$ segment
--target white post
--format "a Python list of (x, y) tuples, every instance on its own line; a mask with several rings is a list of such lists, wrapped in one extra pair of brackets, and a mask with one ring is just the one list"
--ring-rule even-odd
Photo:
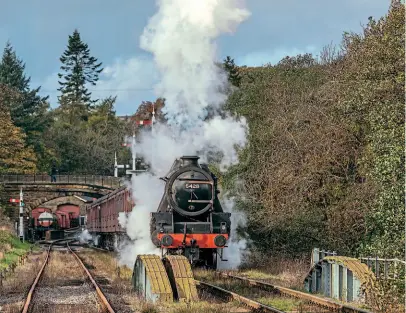
[(136, 155), (135, 148), (136, 142), (135, 133), (133, 133), (132, 142), (132, 149), (131, 147), (132, 153), (132, 162), (133, 160), (132, 166), (132, 170), (135, 171), (136, 169)]
[(20, 195), (19, 212), (19, 219), (20, 227), (19, 232), (20, 240), (24, 242), (24, 232), (23, 209), (23, 195), (22, 188), (20, 188)]
[(118, 177), (118, 173), (117, 160), (117, 156), (115, 151), (115, 155), (114, 170), (114, 177)]
[(154, 130), (155, 118), (155, 113), (154, 104), (152, 104), (152, 110), (153, 108), (152, 113), (152, 126), (151, 124), (152, 131)]

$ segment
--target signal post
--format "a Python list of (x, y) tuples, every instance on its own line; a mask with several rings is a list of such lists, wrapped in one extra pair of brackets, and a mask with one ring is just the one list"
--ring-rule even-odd
[(15, 199), (11, 198), (10, 201), (10, 203), (19, 203), (19, 220), (18, 231), (19, 237), (22, 242), (24, 242), (25, 238), (24, 231), (24, 205), (23, 192), (21, 187), (20, 189), (20, 195), (19, 199)]

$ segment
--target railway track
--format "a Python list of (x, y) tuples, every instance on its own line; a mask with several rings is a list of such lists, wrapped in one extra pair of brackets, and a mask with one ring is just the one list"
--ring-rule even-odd
[[(49, 245), (45, 260), (34, 281), (28, 293), (23, 306), (22, 313), (51, 312), (80, 312), (114, 313), (114, 310), (93, 277), (79, 257), (72, 249), (69, 245), (70, 240), (63, 239), (55, 241)], [(57, 257), (51, 253), (58, 253), (51, 250), (55, 247), (65, 241), (64, 255), (68, 254), (71, 259), (77, 264), (74, 268), (76, 270), (75, 277), (72, 277), (72, 272), (67, 271), (57, 271), (61, 274), (55, 279), (48, 271), (53, 258)], [(64, 259), (58, 262), (68, 261), (65, 255)], [(55, 266), (56, 261), (51, 265)], [(81, 270), (78, 270), (78, 265)]]
[(201, 289), (206, 290), (216, 296), (228, 301), (235, 300), (247, 307), (262, 312), (281, 313), (285, 313), (285, 312), (277, 309), (277, 308), (263, 304), (254, 300), (250, 299), (239, 294), (208, 283), (202, 281), (196, 280), (196, 285)]
[[(196, 281), (197, 285), (201, 288), (208, 290), (215, 295), (228, 300), (232, 299), (244, 304), (246, 306), (261, 312), (271, 312), (280, 313), (287, 312), (270, 305), (263, 303), (267, 294), (255, 292), (258, 291), (262, 291), (268, 294), (269, 297), (276, 295), (282, 299), (285, 298), (292, 298), (300, 300), (302, 303), (294, 310), (290, 309), (289, 312), (319, 312), (364, 313), (371, 313), (371, 312), (363, 309), (354, 307), (327, 299), (315, 296), (310, 294), (287, 288), (273, 285), (268, 283), (254, 280), (238, 276), (223, 272), (216, 272), (215, 276), (224, 280), (221, 287), (210, 283), (200, 281)], [(228, 290), (233, 288), (222, 287), (227, 285), (227, 280), (232, 281), (239, 281), (244, 286), (248, 286), (255, 295), (260, 298), (260, 301), (255, 300), (249, 296), (243, 295), (239, 292)]]

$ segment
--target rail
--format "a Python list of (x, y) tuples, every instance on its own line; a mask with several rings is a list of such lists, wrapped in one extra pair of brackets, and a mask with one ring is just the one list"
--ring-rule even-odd
[(124, 186), (122, 178), (112, 176), (94, 175), (73, 175), (67, 174), (55, 175), (56, 181), (51, 182), (51, 176), (47, 174), (4, 174), (0, 176), (0, 184), (80, 184), (98, 186), (112, 188), (118, 188)]
[(273, 285), (268, 283), (255, 280), (243, 277), (237, 276), (222, 272), (217, 272), (217, 275), (246, 282), (246, 283), (250, 285), (255, 286), (266, 291), (275, 292), (300, 299), (306, 300), (314, 304), (322, 307), (326, 307), (340, 312), (351, 313), (370, 313), (372, 312), (362, 309), (358, 308), (341, 303), (336, 302), (329, 299), (319, 297), (314, 295), (299, 291), (284, 287)]
[(28, 313), (32, 302), (34, 292), (36, 287), (37, 287), (38, 283), (42, 276), (45, 268), (49, 261), (53, 245), (61, 242), (66, 241), (66, 243), (68, 250), (72, 254), (83, 269), (92, 283), (94, 287), (102, 305), (107, 312), (112, 313), (116, 313), (113, 309), (105, 296), (91, 274), (77, 254), (71, 249), (69, 245), (69, 241), (74, 241), (70, 239), (60, 239), (51, 243), (48, 248), (46, 258), (31, 287), (29, 291), (25, 300), (23, 308), (21, 312), (24, 313)]
[(22, 312), (23, 313), (27, 313), (29, 309), (34, 292), (35, 289), (40, 279), (41, 278), (45, 268), (48, 263), (50, 255), (51, 250), (52, 248), (52, 244), (51, 244), (48, 249), (46, 258), (43, 264), (34, 281), (30, 289), (26, 298)]
[(110, 313), (115, 313), (114, 309), (111, 306), (107, 299), (89, 271), (86, 267), (85, 265), (76, 253), (70, 248), (69, 243), (67, 243), (68, 250), (71, 252), (83, 269), (92, 283), (101, 302), (106, 310)]
[(197, 286), (201, 287), (202, 288), (211, 290), (211, 292), (215, 292), (216, 294), (220, 294), (227, 297), (235, 300), (251, 308), (256, 310), (260, 310), (261, 312), (282, 313), (286, 313), (283, 311), (281, 311), (275, 308), (258, 302), (240, 295), (236, 293), (230, 291), (208, 283), (196, 280), (195, 281)]

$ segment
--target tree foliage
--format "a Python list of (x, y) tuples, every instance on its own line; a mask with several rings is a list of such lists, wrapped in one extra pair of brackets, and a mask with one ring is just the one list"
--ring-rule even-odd
[(404, 205), (404, 146), (405, 142), (404, 127), (405, 42), (404, 27), (405, 23), (404, 6), (399, 3), (394, 3), (388, 15), (377, 21), (371, 18), (362, 35), (354, 34), (346, 34), (344, 38), (344, 46), (346, 53), (344, 64), (345, 70), (340, 72), (336, 79), (340, 81), (337, 88), (341, 95), (339, 99), (340, 112), (346, 116), (350, 128), (362, 146), (363, 152), (358, 164), (360, 173), (373, 185), (376, 193), (370, 201), (371, 210), (367, 216), (367, 240), (363, 244), (364, 251), (371, 253), (378, 253), (384, 256), (404, 257), (405, 236), (404, 223), (405, 216)]
[(90, 50), (87, 44), (82, 41), (79, 31), (75, 29), (72, 35), (69, 36), (68, 45), (60, 59), (62, 64), (61, 69), (64, 73), (59, 73), (58, 77), (63, 80), (58, 82), (61, 87), (57, 90), (62, 92), (60, 99), (62, 105), (68, 104), (76, 108), (84, 104), (86, 109), (89, 105), (98, 101), (98, 100), (91, 100), (91, 92), (87, 89), (86, 84), (95, 85), (98, 80), (99, 75), (103, 70), (101, 61), (99, 64), (97, 59), (90, 55)]
[(0, 164), (0, 173), (34, 173), (36, 170), (36, 157), (32, 148), (25, 146), (25, 135), (20, 128), (16, 127), (13, 123), (9, 112), (7, 106), (8, 101), (19, 101), (19, 94), (7, 86), (0, 84)]
[(228, 75), (228, 79), (231, 84), (237, 87), (239, 87), (241, 82), (241, 79), (238, 67), (235, 65), (234, 60), (229, 56), (227, 56), (226, 59), (223, 60), (223, 66)]
[(93, 108), (89, 114), (87, 121), (77, 121), (73, 123), (60, 111), (55, 112), (58, 117), (51, 130), (47, 135), (48, 141), (57, 155), (60, 172), (99, 174), (112, 175), (114, 167), (114, 153), (122, 150), (121, 146), (128, 131), (124, 124), (115, 116), (114, 107), (115, 98), (110, 97), (103, 100)]
[(323, 50), (321, 60), (309, 54), (283, 58), (277, 65), (257, 68), (240, 68), (241, 81), (240, 88), (231, 95), (227, 105), (230, 110), (246, 117), (249, 123), (249, 145), (240, 153), (241, 162), (221, 178), (224, 187), (234, 194), (240, 207), (248, 213), (248, 230), (255, 246), (265, 252), (295, 255), (308, 252), (315, 246), (336, 250), (343, 254), (372, 254), (384, 256), (404, 256), (404, 198), (403, 194), (404, 172), (404, 36), (404, 4), (392, 7), (387, 16), (378, 21), (371, 19), (362, 34), (345, 34), (343, 38), (343, 51), (336, 51), (330, 47)]
[(7, 42), (0, 64), (0, 83), (5, 85), (19, 93), (19, 97), (14, 97), (10, 99), (3, 99), (5, 107), (10, 113), (13, 124), (21, 129), (26, 135), (26, 144), (33, 147), (38, 159), (39, 165), (46, 160), (49, 154), (45, 146), (42, 135), (45, 130), (50, 126), (51, 120), (48, 113), (49, 105), (47, 102), (48, 97), (42, 97), (38, 95), (40, 88), (30, 89), (30, 77), (25, 76), (25, 65), (22, 60), (18, 58), (10, 42)]

